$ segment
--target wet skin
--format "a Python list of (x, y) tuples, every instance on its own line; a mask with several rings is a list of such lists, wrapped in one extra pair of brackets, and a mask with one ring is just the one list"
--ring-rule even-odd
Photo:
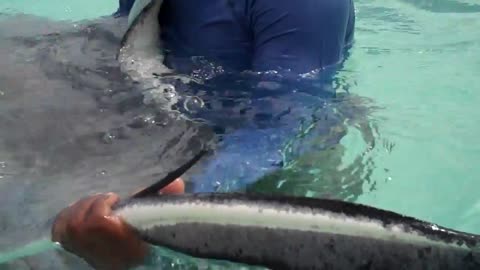
[[(81, 199), (62, 210), (57, 217), (52, 227), (52, 240), (61, 244), (64, 249), (82, 258), (95, 269), (116, 270), (128, 269), (142, 264), (144, 261), (149, 251), (149, 246), (139, 238), (127, 224), (120, 218), (112, 214), (112, 208), (120, 199), (118, 195), (114, 193), (107, 193), (105, 194), (98, 194)], [(178, 179), (158, 192), (161, 194), (180, 194), (184, 193), (185, 186), (183, 180)]]

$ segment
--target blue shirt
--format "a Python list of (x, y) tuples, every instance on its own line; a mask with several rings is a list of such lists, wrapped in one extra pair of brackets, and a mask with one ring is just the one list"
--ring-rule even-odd
[[(298, 133), (298, 119), (307, 119), (320, 113), (325, 119), (311, 131), (310, 138), (317, 138), (317, 134), (324, 134), (340, 120), (328, 105), (319, 111), (314, 110), (320, 104), (324, 104), (323, 93), (327, 98), (335, 95), (328, 88), (297, 85), (301, 82), (294, 78), (299, 74), (322, 68), (333, 67), (322, 71), (328, 81), (331, 73), (344, 59), (346, 50), (351, 44), (353, 39), (355, 19), (352, 0), (166, 0), (159, 15), (164, 44), (167, 50), (165, 63), (179, 72), (188, 72), (189, 60), (194, 56), (203, 56), (234, 70), (251, 70), (255, 71), (278, 70), (289, 70), (294, 73), (292, 82), (299, 91), (292, 91), (288, 82), (284, 88), (287, 92), (277, 91), (267, 91), (267, 96), (282, 93), (273, 100), (252, 98), (245, 112), (252, 115), (246, 123), (240, 121), (232, 125), (233, 130), (223, 132), (221, 145), (216, 149), (216, 155), (207, 160), (200, 173), (190, 176), (190, 182), (194, 184), (193, 192), (210, 192), (216, 190), (217, 182), (231, 190), (240, 189), (254, 182), (261, 176), (280, 168), (284, 159), (280, 153), (287, 141)], [(223, 128), (236, 120), (234, 110), (229, 110), (230, 102), (218, 102), (216, 95), (212, 95), (214, 102), (209, 102), (213, 109), (206, 109), (196, 116)], [(306, 139), (302, 139), (303, 143), (289, 155), (296, 156), (312, 148)], [(126, 13), (134, 0), (120, 0), (125, 10), (119, 9), (120, 13)], [(257, 115), (261, 119), (267, 116), (266, 124), (258, 124)], [(341, 137), (329, 138), (329, 143), (335, 144)], [(251, 94), (260, 95), (262, 91), (257, 87)], [(227, 79), (225, 89), (231, 89), (230, 83)], [(224, 88), (215, 83), (215, 90)], [(303, 93), (312, 91), (314, 95)]]
[[(203, 56), (234, 69), (259, 71), (284, 69), (300, 73), (337, 64), (343, 61), (346, 49), (352, 44), (355, 20), (353, 0), (304, 0), (298, 1), (282, 0), (166, 0), (159, 15), (159, 22), (162, 26), (162, 36), (168, 51), (166, 63), (175, 66), (175, 60), (195, 56)], [(135, 0), (120, 0), (120, 13), (127, 13)]]

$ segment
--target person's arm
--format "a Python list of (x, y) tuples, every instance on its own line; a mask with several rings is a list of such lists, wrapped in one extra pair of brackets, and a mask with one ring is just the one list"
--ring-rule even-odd
[[(128, 225), (117, 216), (112, 215), (112, 207), (117, 203), (119, 199), (118, 195), (111, 193), (91, 196), (80, 200), (61, 211), (57, 217), (52, 228), (52, 241), (60, 243), (64, 249), (79, 256), (96, 269), (115, 270), (129, 269), (144, 264), (150, 252), (150, 247), (138, 237)], [(177, 180), (161, 191), (163, 193), (171, 193), (178, 194), (184, 192), (184, 184), (182, 180)]]

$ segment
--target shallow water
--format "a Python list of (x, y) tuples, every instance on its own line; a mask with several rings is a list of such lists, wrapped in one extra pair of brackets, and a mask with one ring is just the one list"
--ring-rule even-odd
[[(375, 145), (368, 145), (358, 129), (351, 125), (347, 136), (341, 141), (345, 151), (339, 158), (344, 162), (341, 166), (328, 169), (322, 176), (323, 181), (347, 176), (360, 178), (364, 187), (357, 201), (406, 214), (464, 231), (480, 233), (480, 200), (478, 195), (480, 170), (476, 163), (480, 158), (480, 147), (476, 140), (480, 134), (479, 118), (480, 84), (480, 11), (473, 1), (431, 0), (357, 0), (357, 16), (356, 42), (351, 55), (339, 77), (343, 87), (353, 94), (372, 99), (372, 105), (378, 108), (369, 116), (369, 123), (374, 129)], [(82, 19), (111, 14), (115, 9), (117, 1), (64, 1), (60, 4), (54, 1), (3, 0), (0, 4), (0, 13), (23, 12), (58, 19)], [(15, 168), (4, 166), (0, 162), (0, 177), (7, 177)], [(325, 161), (325, 157), (319, 152), (316, 158), (321, 162)], [(106, 184), (98, 188), (109, 188), (112, 184)], [(138, 153), (132, 153), (130, 157), (138, 157)], [(90, 3), (95, 9), (85, 8)], [(307, 188), (301, 191), (310, 195)], [(79, 193), (86, 190), (79, 188)]]
[[(378, 183), (376, 191), (364, 196), (362, 202), (394, 210), (463, 230), (479, 233), (480, 229), (478, 189), (480, 170), (476, 163), (480, 156), (480, 149), (476, 141), (480, 132), (478, 121), (480, 114), (477, 105), (480, 100), (480, 83), (478, 79), (480, 74), (480, 16), (477, 4), (469, 9), (457, 4), (461, 1), (357, 1), (359, 23), (357, 29), (357, 43), (347, 69), (357, 81), (356, 93), (374, 98), (376, 104), (383, 107), (372, 119), (379, 127), (380, 138), (393, 147), (390, 152), (380, 148), (375, 161), (377, 168), (373, 176)], [(432, 12), (427, 7), (443, 3), (443, 13)], [(464, 13), (456, 13), (456, 8)], [(475, 12), (467, 14), (468, 9)]]
[[(33, 0), (5, 0), (0, 3), (0, 13), (5, 13), (9, 14), (18, 13), (24, 13), (47, 17), (58, 20), (78, 20), (94, 18), (110, 14), (114, 12), (118, 6), (118, 1), (100, 1), (96, 2), (92, 1), (72, 0), (57, 2), (49, 0), (50, 1), (41, 2)], [(94, 8), (86, 8), (89, 4), (94, 5)]]

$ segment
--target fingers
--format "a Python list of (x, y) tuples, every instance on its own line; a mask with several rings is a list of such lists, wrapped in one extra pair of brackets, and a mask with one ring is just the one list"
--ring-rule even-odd
[(124, 269), (124, 265), (138, 265), (143, 261), (148, 252), (148, 246), (132, 231), (128, 227), (120, 218), (112, 214), (112, 206), (116, 204), (119, 200), (119, 196), (112, 193), (95, 195), (78, 201), (61, 211), (57, 217), (52, 227), (52, 240), (61, 244), (64, 249), (79, 256), (84, 259), (92, 266), (105, 266), (105, 269)]
[(108, 216), (111, 212), (111, 206), (115, 204), (119, 199), (118, 195), (111, 193), (107, 194), (101, 194), (81, 199), (71, 205), (60, 212), (56, 219), (52, 227), (52, 240), (56, 242), (62, 242), (60, 243), (68, 242), (68, 236), (74, 234), (77, 229), (82, 227), (82, 225), (92, 218)]
[(167, 186), (158, 192), (161, 194), (183, 194), (185, 191), (185, 185), (184, 181), (180, 178), (178, 178)]
[[(78, 229), (84, 228), (85, 225), (96, 224), (96, 225), (101, 224), (104, 222), (111, 222), (120, 224), (121, 220), (111, 215), (112, 213), (112, 208), (119, 200), (119, 195), (112, 193), (108, 193), (106, 194), (100, 194), (81, 199), (78, 201), (72, 204), (59, 213), (52, 227), (52, 240), (56, 242), (68, 242), (69, 235), (74, 235), (78, 234)], [(160, 191), (159, 194), (181, 194), (185, 192), (185, 182), (180, 178), (178, 178)]]
[(72, 212), (71, 219), (72, 223), (75, 224), (86, 220), (88, 217), (91, 210), (91, 206), (100, 198), (105, 195), (95, 195), (90, 197), (89, 197), (79, 201), (79, 202), (71, 206), (70, 208), (71, 214)]
[(117, 194), (113, 193), (108, 193), (104, 195), (108, 196), (107, 197), (104, 202), (106, 206), (107, 206), (111, 208), (120, 200), (120, 198)]
[(92, 204), (87, 217), (85, 218), (104, 218), (111, 215), (112, 211), (112, 207), (119, 201), (119, 196), (113, 193), (107, 193), (109, 194), (105, 194), (102, 196), (97, 198)]
[[(181, 194), (185, 193), (185, 185), (184, 181), (180, 178), (178, 178), (162, 189), (157, 192), (160, 194)], [(139, 188), (133, 193), (131, 194), (133, 195), (143, 190), (145, 188)]]
[(54, 223), (51, 230), (51, 236), (52, 242), (59, 242), (60, 244), (62, 236), (65, 234), (65, 225), (63, 213), (60, 213), (55, 219)]
[(69, 234), (68, 231), (72, 229), (72, 224), (76, 224), (84, 219), (85, 212), (90, 208), (89, 206), (95, 199), (95, 197), (87, 197), (79, 200), (71, 204), (66, 208), (61, 211), (56, 218), (52, 227), (52, 240), (55, 242), (59, 242), (64, 243), (69, 240), (67, 239)]

